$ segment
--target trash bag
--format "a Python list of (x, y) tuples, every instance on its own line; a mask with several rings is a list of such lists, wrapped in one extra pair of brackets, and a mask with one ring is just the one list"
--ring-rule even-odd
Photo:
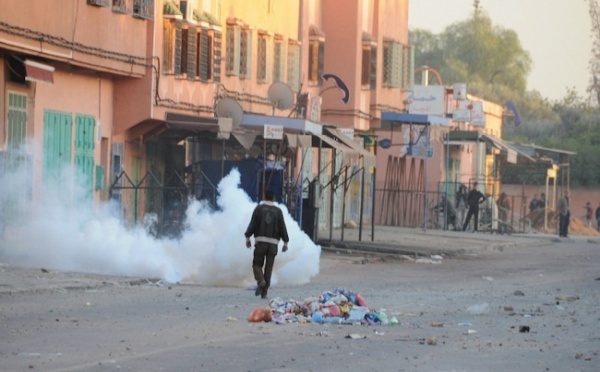
[(273, 318), (272, 315), (271, 309), (267, 308), (257, 307), (255, 307), (251, 312), (248, 317), (248, 321), (251, 322), (271, 322)]

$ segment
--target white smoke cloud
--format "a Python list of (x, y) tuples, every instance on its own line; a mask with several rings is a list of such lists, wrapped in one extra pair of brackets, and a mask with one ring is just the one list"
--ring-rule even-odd
[[(213, 210), (206, 204), (196, 200), (190, 201), (186, 214), (188, 227), (179, 239), (156, 239), (142, 226), (127, 228), (114, 212), (116, 208), (109, 203), (92, 206), (92, 201), (84, 198), (77, 192), (78, 188), (66, 189), (64, 180), (70, 178), (71, 172), (65, 172), (58, 187), (52, 187), (46, 182), (42, 185), (40, 195), (26, 196), (32, 177), (24, 177), (22, 168), (19, 172), (5, 172), (0, 178), (0, 184), (6, 192), (0, 202), (0, 259), (23, 266), (38, 267), (63, 271), (74, 271), (113, 275), (161, 278), (168, 282), (181, 282), (233, 286), (243, 286), (254, 283), (251, 266), (254, 251), (245, 247), (244, 233), (256, 205), (240, 187), (240, 174), (235, 168), (219, 184), (218, 210)], [(281, 242), (272, 278), (272, 284), (303, 284), (318, 274), (321, 248), (313, 243), (292, 218), (284, 205), (279, 205), (282, 209), (290, 238), (289, 251), (281, 253)]]

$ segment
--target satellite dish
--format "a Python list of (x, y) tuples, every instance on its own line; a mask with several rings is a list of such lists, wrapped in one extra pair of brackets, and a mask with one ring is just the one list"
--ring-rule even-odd
[(215, 111), (217, 117), (222, 118), (232, 118), (232, 127), (237, 128), (242, 123), (244, 112), (242, 107), (234, 98), (225, 97), (220, 99), (216, 106)]
[(268, 97), (272, 105), (276, 108), (282, 110), (288, 109), (292, 107), (294, 103), (294, 94), (291, 88), (286, 84), (282, 82), (275, 82), (269, 87), (268, 92)]

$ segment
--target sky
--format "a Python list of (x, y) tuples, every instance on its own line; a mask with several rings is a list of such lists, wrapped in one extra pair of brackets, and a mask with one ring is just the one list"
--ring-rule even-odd
[[(542, 96), (551, 100), (558, 100), (565, 96), (567, 88), (573, 88), (581, 96), (587, 99), (586, 89), (589, 83), (589, 72), (588, 68), (593, 43), (590, 18), (588, 14), (589, 3), (585, 0), (480, 0), (480, 6), (491, 18), (494, 25), (513, 30), (517, 32), (523, 48), (530, 53), (533, 63), (532, 70), (528, 78), (528, 90), (538, 90)], [(428, 30), (436, 34), (442, 33), (448, 25), (465, 20), (472, 15), (474, 0), (409, 0), (409, 29), (419, 28)]]
[[(244, 233), (256, 205), (240, 187), (240, 173), (235, 169), (219, 183), (219, 209), (214, 211), (199, 201), (191, 201), (187, 210), (187, 229), (180, 239), (157, 239), (143, 226), (127, 229), (118, 215), (119, 208), (105, 202), (92, 209), (90, 200), (81, 202), (77, 195), (85, 194), (70, 182), (72, 172), (65, 171), (63, 177), (56, 185), (45, 181), (43, 192), (33, 206), (24, 196), (29, 177), (18, 171), (0, 173), (0, 183), (3, 187), (3, 193), (0, 197), (0, 212), (10, 213), (11, 219), (6, 219), (0, 214), (0, 234), (0, 263), (9, 262), (15, 265), (61, 271), (69, 271), (148, 278), (158, 278), (168, 283), (178, 282), (239, 287), (249, 289), (256, 286), (252, 271), (253, 250), (245, 247)], [(305, 284), (318, 273), (321, 249), (303, 232), (284, 206), (280, 205), (283, 211), (290, 241), (288, 251), (282, 254), (280, 245), (271, 282), (272, 286)]]

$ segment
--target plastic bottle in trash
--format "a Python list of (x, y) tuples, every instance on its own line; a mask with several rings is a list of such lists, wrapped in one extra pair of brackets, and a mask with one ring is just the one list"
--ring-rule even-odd
[(392, 326), (398, 325), (398, 323), (399, 323), (397, 318), (394, 315), (390, 320), (390, 325), (394, 325)]
[(382, 325), (388, 325), (389, 323), (389, 321), (386, 312), (385, 314), (385, 309), (380, 309), (379, 313), (378, 311), (377, 314), (377, 315), (380, 320)]

